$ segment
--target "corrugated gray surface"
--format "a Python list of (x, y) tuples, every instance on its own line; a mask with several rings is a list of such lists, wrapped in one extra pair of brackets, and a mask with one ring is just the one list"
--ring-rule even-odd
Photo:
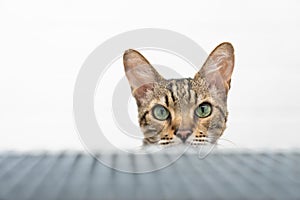
[[(202, 160), (197, 158), (197, 155), (188, 154), (184, 155), (172, 165), (159, 171), (143, 174), (131, 174), (119, 172), (104, 166), (88, 155), (73, 153), (25, 155), (13, 153), (0, 153), (0, 200), (19, 200), (23, 199), (34, 200), (59, 199), (63, 200), (122, 199), (231, 199), (300, 199), (300, 153), (294, 152), (291, 153), (215, 153)], [(134, 158), (134, 156), (123, 158), (119, 155), (111, 154), (98, 156), (110, 156), (113, 162), (128, 159), (128, 164), (133, 163), (129, 160)], [(155, 165), (156, 159), (168, 159), (168, 155), (162, 154), (150, 159), (149, 164)]]

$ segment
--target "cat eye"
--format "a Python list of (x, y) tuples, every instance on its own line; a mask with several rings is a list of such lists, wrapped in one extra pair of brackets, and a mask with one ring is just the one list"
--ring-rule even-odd
[(164, 106), (160, 105), (157, 105), (153, 107), (152, 112), (153, 116), (157, 119), (162, 121), (165, 120), (169, 117), (170, 113), (169, 112)]
[(211, 113), (212, 109), (211, 104), (210, 104), (206, 102), (205, 102), (201, 104), (196, 108), (195, 113), (199, 118), (203, 118), (208, 117)]

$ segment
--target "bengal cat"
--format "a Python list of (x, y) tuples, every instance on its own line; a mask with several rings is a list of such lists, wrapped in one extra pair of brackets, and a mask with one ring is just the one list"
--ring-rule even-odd
[(123, 60), (126, 76), (131, 87), (132, 94), (135, 98), (137, 103), (139, 123), (144, 136), (143, 145), (152, 144), (157, 144), (166, 146), (170, 145), (185, 144), (193, 145), (211, 144), (215, 144), (226, 128), (226, 123), (228, 115), (227, 106), (227, 97), (230, 87), (231, 77), (234, 66), (234, 51), (233, 46), (229, 43), (222, 43), (213, 50), (210, 54), (200, 70), (195, 74), (194, 78), (172, 79), (164, 79), (145, 58), (138, 51), (130, 49), (124, 52)]

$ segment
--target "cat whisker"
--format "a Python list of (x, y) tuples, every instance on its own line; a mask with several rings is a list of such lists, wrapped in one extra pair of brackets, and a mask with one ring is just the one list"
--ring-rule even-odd
[[(237, 144), (230, 140), (225, 138), (221, 138), (213, 137), (210, 136), (209, 138), (213, 139), (217, 141), (224, 141), (228, 142), (232, 145), (237, 146)], [(226, 145), (222, 144), (218, 143), (219, 146), (224, 146)]]
[(175, 142), (171, 140), (161, 140), (157, 143), (160, 145), (167, 145), (170, 144)]
[(187, 144), (188, 144), (194, 147), (208, 144), (210, 143), (208, 139), (205, 137), (196, 137), (192, 140), (187, 142)]

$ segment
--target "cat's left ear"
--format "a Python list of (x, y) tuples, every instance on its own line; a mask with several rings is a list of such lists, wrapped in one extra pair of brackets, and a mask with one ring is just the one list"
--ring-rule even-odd
[(137, 51), (132, 49), (126, 50), (123, 56), (123, 62), (126, 75), (127, 78), (131, 87), (132, 93), (134, 96), (138, 101), (139, 102), (144, 98), (147, 91), (151, 91), (153, 89), (154, 83), (156, 83), (164, 79), (154, 68), (144, 56)]
[(217, 89), (224, 90), (225, 88), (226, 94), (230, 88), (231, 77), (234, 67), (234, 50), (233, 46), (229, 43), (225, 42), (216, 47), (211, 53), (208, 57), (206, 61), (200, 71), (195, 75), (194, 80), (196, 80), (201, 77), (205, 79), (208, 83), (210, 87), (214, 85)]

